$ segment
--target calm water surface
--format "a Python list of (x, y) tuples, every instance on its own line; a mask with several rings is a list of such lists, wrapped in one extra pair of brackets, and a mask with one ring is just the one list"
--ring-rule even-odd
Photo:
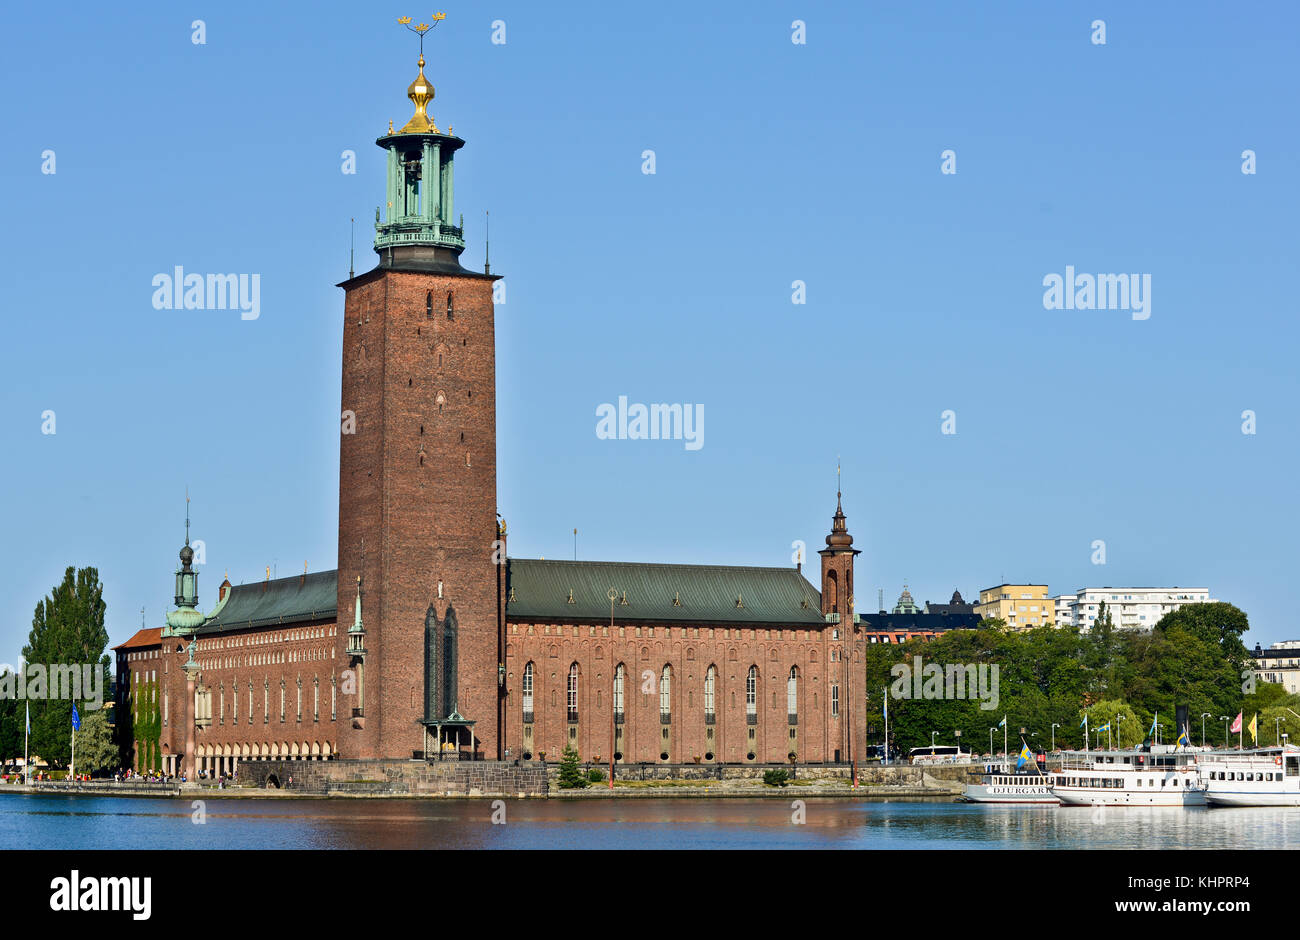
[(189, 849), (296, 848), (440, 849), (453, 848), (626, 848), (840, 848), (845, 849), (1016, 848), (1287, 848), (1300, 838), (1300, 809), (1194, 809), (1138, 807), (1108, 808), (1100, 814), (1087, 807), (989, 806), (949, 803), (889, 803), (807, 799), (805, 825), (793, 825), (791, 802), (771, 799), (684, 800), (680, 799), (506, 801), (506, 825), (492, 825), (492, 801), (370, 800), (206, 800), (206, 823), (194, 823), (190, 801), (11, 794), (0, 796), (0, 848)]

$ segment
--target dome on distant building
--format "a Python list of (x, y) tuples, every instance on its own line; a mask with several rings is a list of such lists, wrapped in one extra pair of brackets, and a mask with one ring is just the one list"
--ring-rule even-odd
[(922, 612), (918, 605), (917, 606), (905, 583), (903, 594), (901, 594), (895, 607), (892, 613), (899, 614), (918, 614)]
[(950, 601), (950, 605), (963, 605), (965, 603), (959, 590), (955, 590)]

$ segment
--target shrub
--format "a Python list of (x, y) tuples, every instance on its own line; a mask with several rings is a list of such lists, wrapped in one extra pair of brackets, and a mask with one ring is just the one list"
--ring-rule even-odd
[(764, 772), (763, 781), (765, 785), (780, 787), (786, 786), (789, 778), (788, 772), (783, 769), (772, 769)]
[(591, 783), (603, 783), (606, 779), (605, 772), (599, 768), (592, 768), (588, 771), (587, 780)]

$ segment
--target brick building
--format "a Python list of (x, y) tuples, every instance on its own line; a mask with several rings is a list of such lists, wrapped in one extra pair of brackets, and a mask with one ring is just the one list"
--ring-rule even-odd
[(427, 109), (433, 95), (420, 58), (418, 75), (407, 90), (416, 112), (407, 125), (376, 140), (387, 156), (387, 212), (376, 216), (376, 268), (344, 280), (338, 570), (220, 588), (216, 609), (202, 615), (188, 533), (177, 576), (176, 605), (158, 639), (163, 765), (228, 772), (246, 760), (355, 758), (530, 759), (555, 756), (571, 741), (585, 760), (755, 763), (848, 762), (864, 755), (863, 635), (853, 611), (853, 542), (838, 504), (822, 558), (820, 591), (797, 569), (547, 561), (509, 558), (496, 492), (494, 275), (462, 267), (463, 229), (453, 221), (453, 156), (466, 142), (438, 129)]

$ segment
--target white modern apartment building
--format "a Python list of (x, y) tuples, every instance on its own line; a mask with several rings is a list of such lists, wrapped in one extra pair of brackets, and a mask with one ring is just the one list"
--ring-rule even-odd
[(1257, 644), (1253, 653), (1255, 675), (1258, 681), (1280, 684), (1290, 693), (1300, 692), (1300, 641), (1293, 640), (1273, 643), (1268, 649), (1263, 649)]
[(1112, 621), (1116, 627), (1149, 630), (1166, 614), (1188, 604), (1216, 602), (1207, 588), (1161, 587), (1107, 587), (1081, 588), (1074, 594), (1064, 594), (1052, 598), (1057, 626), (1074, 625), (1085, 631), (1089, 630), (1095, 621), (1102, 601), (1110, 612)]

